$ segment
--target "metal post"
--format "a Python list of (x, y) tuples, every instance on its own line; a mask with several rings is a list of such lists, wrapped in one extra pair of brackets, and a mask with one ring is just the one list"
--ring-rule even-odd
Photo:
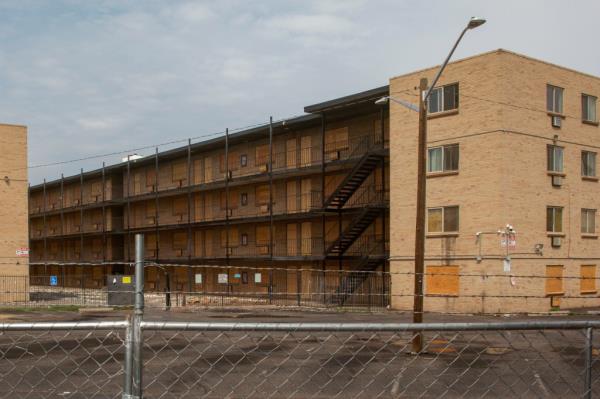
[(132, 399), (132, 384), (133, 380), (132, 377), (133, 355), (133, 336), (132, 321), (131, 317), (128, 317), (128, 322), (125, 333), (125, 348), (124, 371), (124, 385), (122, 399)]
[(191, 149), (191, 139), (188, 139), (187, 156), (187, 164), (188, 168), (187, 173), (187, 211), (188, 215), (187, 226), (187, 239), (188, 267), (187, 272), (188, 288), (188, 292), (192, 292), (194, 287), (192, 282), (193, 274), (191, 266), (190, 268), (191, 263), (192, 249), (192, 230), (191, 226), (192, 198), (192, 172)]
[(47, 203), (46, 179), (44, 177), (43, 184), (43, 248), (44, 270), (44, 275), (48, 277), (47, 264), (47, 223), (46, 219)]
[(144, 311), (144, 234), (135, 234), (135, 300), (133, 322), (133, 349), (132, 398), (142, 398), (142, 351), (143, 345), (142, 338), (141, 323)]
[(269, 123), (269, 175), (269, 215), (270, 219), (269, 232), (269, 243), (270, 265), (272, 268), (273, 264), (273, 171), (272, 173), (273, 167), (273, 118), (271, 115)]
[[(418, 136), (417, 189), (416, 219), (415, 238), (415, 265), (414, 288), (413, 323), (422, 323), (423, 319), (423, 285), (424, 263), (425, 239), (426, 196), (426, 158), (427, 126), (427, 112), (426, 103), (423, 93), (427, 90), (428, 82), (426, 78), (420, 79), (419, 94), (419, 129)], [(415, 332), (412, 342), (412, 350), (416, 353), (421, 353), (423, 344), (421, 332)]]
[(592, 364), (593, 334), (593, 330), (591, 326), (586, 329), (586, 337), (585, 360), (585, 382), (584, 393), (583, 398), (588, 399), (592, 398)]

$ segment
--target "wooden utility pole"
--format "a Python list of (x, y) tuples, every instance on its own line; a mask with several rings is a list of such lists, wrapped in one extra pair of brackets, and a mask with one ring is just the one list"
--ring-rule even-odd
[[(415, 240), (415, 264), (414, 287), (413, 323), (422, 323), (423, 319), (423, 287), (425, 240), (426, 200), (426, 186), (427, 116), (427, 108), (424, 96), (428, 87), (428, 83), (427, 78), (421, 78), (419, 88), (419, 120), (418, 143), (418, 162), (417, 185), (416, 219)], [(416, 353), (421, 353), (423, 344), (421, 332), (416, 332), (412, 340), (412, 350)]]

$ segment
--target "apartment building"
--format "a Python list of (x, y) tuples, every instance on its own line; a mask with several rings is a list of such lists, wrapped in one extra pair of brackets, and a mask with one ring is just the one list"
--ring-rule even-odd
[[(133, 260), (133, 233), (142, 232), (146, 234), (146, 257), (160, 264), (213, 265), (205, 269), (178, 267), (147, 268), (147, 288), (163, 289), (165, 269), (173, 276), (172, 290), (215, 292), (323, 292), (321, 300), (342, 303), (357, 291), (374, 294), (382, 304), (403, 310), (412, 310), (414, 282), (414, 238), (417, 165), (417, 114), (394, 101), (382, 107), (374, 101), (386, 96), (417, 104), (419, 78), (432, 79), (438, 68), (434, 67), (391, 78), (388, 86), (305, 107), (306, 115), (97, 170), (30, 187), (30, 236), (36, 275), (62, 275), (66, 284), (102, 286), (104, 274), (128, 272), (126, 263)], [(428, 101), (427, 226), (426, 241), (425, 310), (452, 313), (545, 312), (551, 309), (600, 306), (597, 290), (600, 253), (596, 223), (600, 188), (595, 160), (600, 143), (596, 104), (600, 89), (599, 78), (501, 49), (450, 63)], [(367, 291), (364, 283), (374, 276), (392, 278), (379, 284), (380, 292)], [(317, 282), (308, 271), (352, 271), (345, 274), (327, 273)], [(89, 264), (83, 267), (53, 265), (59, 261)], [(517, 234), (498, 234), (511, 224)], [(265, 273), (252, 271), (253, 267), (265, 268)], [(281, 274), (283, 268), (299, 272)], [(379, 275), (360, 271), (389, 272)]]
[(27, 228), (28, 222), (27, 195), (27, 128), (23, 126), (0, 124), (0, 146), (2, 153), (0, 160), (0, 196), (2, 203), (0, 210), (0, 264), (0, 276), (8, 276), (0, 279), (0, 301), (5, 302), (22, 301), (26, 299), (29, 273)]
[[(600, 255), (596, 225), (600, 196), (596, 158), (600, 143), (600, 130), (597, 117), (597, 98), (600, 93), (600, 78), (507, 51), (498, 50), (450, 63), (428, 102), (427, 224), (424, 307), (426, 311), (459, 312), (544, 312), (551, 309), (598, 306), (598, 266)], [(390, 165), (395, 172), (390, 180), (391, 228), (390, 269), (392, 273), (392, 307), (410, 310), (413, 300), (413, 277), (414, 259), (415, 193), (417, 170), (417, 115), (393, 102), (390, 108)], [(418, 80), (425, 76), (430, 82), (438, 68), (430, 68), (390, 79), (390, 95), (416, 104)], [(517, 233), (509, 237), (498, 233), (509, 223)]]
[[(383, 274), (356, 274), (340, 277), (338, 273), (324, 273), (316, 280), (320, 270), (387, 271), (389, 219), (389, 160), (387, 110), (373, 104), (376, 99), (388, 94), (388, 86), (305, 107), (306, 115), (265, 125), (133, 160), (30, 187), (30, 236), (32, 251), (32, 275), (53, 276), (58, 285), (102, 288), (107, 274), (131, 272), (129, 263), (134, 259), (134, 234), (145, 233), (145, 258), (161, 266), (146, 267), (146, 289), (161, 291), (168, 286), (173, 291), (241, 294), (317, 292), (325, 294), (318, 301), (342, 303), (365, 279), (384, 279)], [(382, 306), (388, 305), (389, 294), (377, 296)]]

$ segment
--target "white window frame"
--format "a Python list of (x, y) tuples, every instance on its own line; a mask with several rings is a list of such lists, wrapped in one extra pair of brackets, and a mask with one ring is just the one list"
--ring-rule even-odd
[[(581, 234), (595, 234), (595, 227), (596, 209), (582, 208), (581, 211)], [(591, 223), (591, 229), (589, 228)], [(585, 218), (585, 223), (583, 222)]]
[[(548, 145), (547, 148), (547, 158), (548, 156), (548, 152), (551, 148), (552, 150), (552, 166), (548, 165), (547, 166), (547, 171), (549, 172), (562, 173), (564, 172), (564, 147), (559, 146), (555, 145)], [(561, 160), (559, 169), (556, 166), (557, 161), (556, 152), (558, 150), (559, 150), (561, 154), (560, 160)]]
[[(459, 144), (455, 143), (454, 144), (450, 144), (439, 146), (432, 147), (428, 148), (427, 167), (427, 173), (433, 173), (453, 172), (459, 170), (459, 166), (455, 169), (445, 169), (445, 160), (446, 148), (452, 147), (456, 147), (457, 149), (459, 160), (458, 158), (458, 163), (460, 163), (460, 149)], [(431, 152), (434, 150), (441, 150), (441, 169), (431, 170)]]
[[(450, 86), (455, 86), (458, 90), (459, 84), (457, 83), (453, 83), (441, 86), (435, 87), (432, 90), (427, 101), (427, 109), (429, 114), (435, 114), (439, 113), (453, 110), (458, 109), (458, 100), (455, 108), (447, 109), (444, 108), (445, 101), (444, 100), (444, 88)], [(432, 95), (435, 92), (437, 96), (437, 111), (431, 111), (431, 105), (430, 107)]]
[[(437, 234), (454, 233), (458, 233), (460, 226), (460, 207), (457, 205), (448, 205), (450, 206), (436, 207), (432, 207), (427, 209), (427, 218), (429, 218), (429, 211), (440, 210), (442, 211), (441, 218), (441, 231), (427, 231), (429, 233)], [(445, 214), (447, 208), (457, 208), (457, 230), (446, 230), (445, 221)], [(429, 223), (426, 224), (429, 226)]]
[[(564, 208), (560, 206), (547, 206), (547, 211), (551, 209), (552, 211), (552, 229), (547, 231), (549, 233), (562, 233), (564, 228), (563, 221), (563, 210)], [(557, 210), (560, 210), (560, 218), (561, 230), (559, 231), (556, 230)], [(547, 229), (548, 222), (547, 220), (546, 223), (546, 227)]]
[[(596, 152), (588, 151), (583, 150), (582, 153), (581, 168), (581, 172), (583, 177), (596, 177)], [(590, 159), (587, 159), (587, 165), (590, 170), (585, 170), (584, 163), (584, 159), (590, 157), (591, 157), (593, 165), (590, 168)]]
[[(555, 85), (547, 84), (547, 89), (546, 93), (547, 97), (546, 101), (547, 103), (547, 111), (558, 114), (562, 114), (564, 107), (564, 88)], [(548, 106), (548, 100), (549, 90), (552, 90), (552, 104), (550, 109)], [(557, 95), (560, 94), (560, 96)]]
[[(596, 123), (598, 122), (597, 117), (597, 97), (587, 94), (582, 94), (582, 121)], [(593, 114), (593, 118), (590, 118), (590, 114)]]

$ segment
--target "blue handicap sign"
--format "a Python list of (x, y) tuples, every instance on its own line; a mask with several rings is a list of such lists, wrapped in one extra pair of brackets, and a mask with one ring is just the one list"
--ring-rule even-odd
[(57, 276), (50, 276), (50, 285), (52, 286), (56, 286), (58, 285), (58, 281)]

